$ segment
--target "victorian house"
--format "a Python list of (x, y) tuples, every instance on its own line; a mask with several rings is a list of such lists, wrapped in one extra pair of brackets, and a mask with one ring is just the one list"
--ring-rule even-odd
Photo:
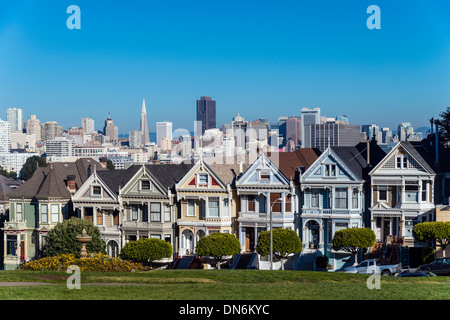
[(370, 171), (372, 200), (370, 204), (371, 226), (375, 233), (378, 242), (396, 241), (401, 244), (411, 246), (418, 245), (413, 239), (413, 228), (416, 223), (436, 220), (436, 204), (447, 203), (450, 190), (445, 187), (450, 185), (450, 159), (448, 151), (438, 145), (439, 151), (432, 140), (426, 139), (419, 142), (409, 142), (401, 141), (387, 154), (383, 160)]
[(54, 163), (44, 167), (38, 167), (31, 178), (7, 194), (9, 201), (9, 219), (4, 224), (3, 230), (4, 242), (4, 256), (3, 261), (4, 269), (15, 269), (23, 262), (40, 257), (45, 243), (45, 238), (49, 231), (59, 222), (76, 215), (73, 208), (71, 197), (88, 178), (96, 166), (99, 171), (104, 169), (100, 163), (92, 159), (80, 159), (75, 162), (65, 163)]
[(76, 213), (79, 218), (88, 220), (98, 227), (105, 242), (108, 255), (113, 257), (117, 257), (123, 244), (122, 237), (121, 226), (124, 220), (124, 216), (119, 195), (121, 190), (138, 169), (136, 167), (132, 167), (127, 170), (95, 170), (72, 197), (73, 206)]
[(175, 186), (176, 198), (179, 203), (179, 209), (176, 225), (176, 232), (178, 239), (177, 251), (179, 256), (192, 255), (195, 251), (196, 244), (199, 239), (214, 232), (218, 232), (236, 234), (236, 210), (238, 210), (237, 195), (234, 189), (234, 184), (239, 172), (239, 166), (232, 164), (208, 164), (201, 159), (195, 164)]
[(260, 154), (259, 156), (239, 178), (236, 184), (237, 194), (239, 195), (240, 209), (238, 212), (239, 238), (241, 244), (242, 252), (250, 253), (255, 252), (258, 236), (261, 231), (270, 230), (270, 216), (272, 216), (272, 228), (284, 228), (295, 229), (295, 216), (296, 210), (295, 189), (294, 182), (286, 177), (281, 171), (276, 164), (278, 161), (278, 153), (271, 154), (273, 161), (265, 154)]
[(176, 242), (175, 225), (179, 209), (179, 205), (175, 196), (175, 186), (189, 171), (192, 167), (192, 164), (183, 164), (143, 165), (136, 165), (128, 168), (136, 172), (121, 189), (119, 194), (123, 215), (123, 221), (121, 225), (122, 235), (122, 244), (142, 238), (157, 238), (169, 242), (175, 250), (177, 246)]
[(383, 157), (385, 153), (377, 144), (373, 143), (361, 143), (353, 147), (328, 147), (317, 159), (300, 177), (300, 186), (302, 194), (300, 219), (301, 223), (301, 236), (305, 253), (309, 249), (327, 256), (334, 270), (343, 268), (350, 257), (348, 253), (332, 250), (332, 240), (336, 231), (347, 228), (359, 227), (369, 227), (366, 216), (368, 197), (368, 172), (372, 165), (376, 165)]

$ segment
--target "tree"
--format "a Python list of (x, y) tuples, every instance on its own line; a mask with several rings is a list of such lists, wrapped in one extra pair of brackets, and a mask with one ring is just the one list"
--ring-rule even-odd
[(439, 140), (445, 145), (450, 142), (450, 107), (446, 107), (448, 108), (444, 111), (440, 113), (440, 115), (441, 119), (434, 120), (434, 123), (438, 124), (439, 128)]
[[(284, 229), (278, 228), (273, 230), (272, 239), (273, 237), (273, 253), (275, 257), (281, 260), (281, 266), (284, 271), (284, 265), (285, 261), (291, 254), (298, 253), (302, 252), (302, 246), (301, 241), (297, 233), (290, 229)], [(262, 231), (259, 235), (257, 243), (256, 250), (259, 254), (265, 256), (270, 254), (270, 231)]]
[(171, 244), (163, 240), (155, 238), (143, 238), (136, 241), (129, 242), (121, 249), (120, 256), (121, 259), (141, 263), (145, 265), (151, 265), (154, 260), (159, 260), (165, 258), (169, 258), (172, 254), (172, 248)]
[(420, 241), (431, 240), (435, 239), (435, 240), (442, 249), (443, 255), (445, 258), (445, 252), (446, 248), (449, 244), (450, 236), (450, 222), (442, 222), (436, 221), (438, 222), (423, 222), (415, 225), (413, 229), (413, 235), (416, 240)]
[(233, 235), (228, 233), (223, 233), (215, 232), (208, 236), (201, 238), (198, 242), (196, 246), (196, 254), (200, 256), (206, 256), (213, 257), (216, 261), (216, 265), (219, 270), (220, 268), (220, 263), (225, 261), (225, 257), (234, 255), (239, 254), (241, 249), (239, 240)]
[(372, 247), (375, 243), (376, 239), (375, 233), (369, 228), (347, 228), (335, 232), (334, 237), (332, 243), (333, 250), (343, 250), (350, 253), (354, 255), (355, 259), (355, 264), (357, 264), (357, 255), (361, 249), (366, 248)]
[(106, 243), (101, 238), (101, 234), (99, 228), (90, 221), (73, 217), (57, 224), (54, 228), (50, 230), (46, 238), (46, 244), (43, 250), (44, 256), (54, 256), (64, 254), (73, 254), (77, 257), (80, 257), (81, 243), (76, 240), (76, 236), (81, 235), (84, 228), (88, 235), (92, 237), (92, 240), (86, 244), (86, 249), (88, 253), (99, 253), (97, 252), (105, 253)]
[(39, 167), (43, 167), (47, 166), (46, 157), (34, 156), (28, 158), (20, 171), (20, 178), (25, 181), (32, 177), (38, 166)]

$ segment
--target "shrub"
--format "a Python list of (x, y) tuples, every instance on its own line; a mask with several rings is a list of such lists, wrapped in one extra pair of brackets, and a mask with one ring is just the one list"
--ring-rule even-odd
[[(281, 266), (284, 271), (284, 262), (291, 254), (296, 253), (300, 253), (302, 250), (302, 246), (301, 241), (298, 235), (294, 230), (278, 228), (273, 230), (272, 239), (273, 237), (273, 253), (277, 258), (281, 260)], [(261, 255), (265, 256), (270, 254), (270, 231), (262, 231), (259, 235), (257, 243), (256, 251)]]
[(333, 246), (333, 250), (343, 250), (349, 252), (355, 256), (355, 263), (357, 263), (357, 256), (358, 252), (362, 249), (371, 247), (375, 244), (376, 238), (375, 233), (369, 228), (346, 228), (348, 229), (343, 229), (336, 232), (332, 241)]
[(234, 235), (227, 233), (222, 233), (216, 232), (205, 237), (201, 238), (198, 242), (196, 246), (196, 253), (200, 256), (204, 256), (213, 257), (216, 261), (216, 265), (219, 270), (220, 268), (220, 263), (225, 260), (223, 259), (227, 256), (235, 255), (240, 253), (241, 249), (239, 240)]
[(128, 272), (134, 270), (140, 271), (145, 269), (141, 264), (125, 261), (118, 258), (112, 258), (107, 255), (101, 253), (97, 253), (85, 258), (78, 258), (73, 254), (64, 254), (56, 256), (40, 258), (41, 259), (25, 263), (19, 267), (23, 270), (36, 271), (66, 271), (69, 266), (76, 265), (80, 268), (80, 271), (102, 272)]
[(150, 264), (155, 260), (171, 257), (173, 251), (171, 244), (163, 240), (154, 238), (143, 238), (136, 241), (129, 242), (122, 248), (120, 253), (120, 257), (125, 260), (129, 260), (135, 262), (143, 263), (145, 265)]
[(79, 258), (81, 250), (81, 243), (76, 240), (76, 236), (80, 235), (84, 228), (88, 235), (92, 237), (92, 241), (86, 244), (86, 251), (93, 253), (98, 252), (105, 253), (106, 243), (101, 238), (100, 230), (92, 222), (74, 217), (59, 223), (51, 230), (49, 232), (46, 238), (46, 244), (43, 251), (44, 256), (56, 256), (64, 254), (72, 254)]

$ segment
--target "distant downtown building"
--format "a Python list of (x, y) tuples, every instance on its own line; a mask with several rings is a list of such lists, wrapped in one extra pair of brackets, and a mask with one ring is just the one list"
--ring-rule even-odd
[(149, 133), (148, 122), (147, 116), (145, 103), (145, 99), (143, 99), (142, 109), (141, 113), (140, 128), (141, 136), (142, 134), (141, 143), (144, 145), (146, 145), (150, 143)]
[(162, 122), (157, 122), (156, 125), (156, 142), (158, 146), (161, 146), (161, 142), (163, 138), (167, 138), (170, 142), (172, 139), (172, 122), (166, 121)]
[(6, 112), (6, 119), (10, 124), (10, 131), (18, 131), (22, 132), (23, 130), (23, 113), (22, 109), (18, 108), (8, 108)]
[(94, 118), (93, 120), (90, 116), (89, 118), (82, 118), (81, 121), (81, 127), (82, 127), (85, 134), (90, 134), (94, 132), (95, 132), (95, 125)]
[(10, 123), (7, 121), (2, 121), (0, 118), (0, 153), (9, 153), (10, 151)]
[(323, 152), (327, 147), (340, 146), (354, 146), (361, 142), (365, 141), (365, 133), (361, 132), (361, 128), (360, 125), (354, 125), (332, 122), (326, 122), (328, 123), (314, 124), (309, 125), (305, 130), (306, 134), (309, 139), (303, 139), (303, 147), (308, 148), (316, 148)]
[(42, 133), (41, 124), (40, 120), (36, 118), (36, 115), (31, 115), (29, 119), (26, 122), (25, 127), (26, 133), (27, 135), (31, 135), (34, 134), (35, 136), (35, 140), (37, 141), (41, 141), (42, 139)]
[(301, 113), (301, 131), (302, 147), (305, 148), (309, 148), (311, 144), (309, 125), (316, 125), (321, 123), (321, 119), (320, 108), (317, 107), (312, 109), (306, 108), (302, 108)]
[(118, 128), (116, 125), (115, 127), (113, 121), (109, 116), (105, 121), (105, 123), (103, 133), (107, 141), (113, 144), (117, 144), (118, 142)]
[(212, 129), (216, 128), (216, 101), (210, 97), (202, 96), (197, 102), (197, 120), (196, 131), (197, 129), (196, 135), (204, 135), (205, 130)]

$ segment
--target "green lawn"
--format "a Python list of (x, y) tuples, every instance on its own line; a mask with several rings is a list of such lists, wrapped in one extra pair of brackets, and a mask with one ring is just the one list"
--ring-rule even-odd
[(28, 286), (0, 286), (0, 296), (5, 300), (17, 300), (21, 299), (34, 300), (143, 300), (446, 300), (450, 299), (450, 277), (412, 278), (381, 277), (381, 289), (367, 289), (367, 275), (321, 272), (243, 270), (162, 270), (157, 271), (122, 273), (81, 273), (81, 290), (67, 288), (66, 283), (70, 275), (64, 272), (0, 271), (0, 282), (23, 281), (46, 282), (50, 285)]

